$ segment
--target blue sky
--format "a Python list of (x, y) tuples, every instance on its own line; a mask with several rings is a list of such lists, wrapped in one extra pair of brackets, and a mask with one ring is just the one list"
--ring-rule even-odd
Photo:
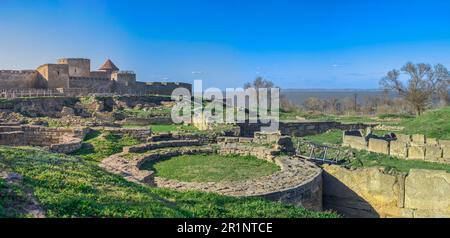
[(262, 76), (273, 81), (282, 88), (377, 88), (379, 79), (390, 69), (398, 68), (408, 61), (433, 63), (442, 63), (450, 68), (450, 1), (423, 0), (395, 1), (304, 1), (266, 0), (262, 1), (208, 0), (177, 1), (173, 0), (126, 1), (104, 0), (0, 0), (0, 69), (33, 69), (43, 63), (52, 62), (61, 57), (91, 57), (95, 69), (107, 58), (111, 58), (122, 70), (135, 70), (140, 81), (182, 81), (191, 82), (195, 79), (203, 79), (206, 87), (238, 87), (258, 76)]

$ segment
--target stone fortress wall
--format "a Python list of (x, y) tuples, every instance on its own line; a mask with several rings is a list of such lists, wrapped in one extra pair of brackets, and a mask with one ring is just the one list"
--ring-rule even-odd
[(343, 145), (360, 150), (367, 150), (371, 152), (379, 153), (393, 156), (404, 159), (424, 160), (426, 161), (442, 163), (450, 163), (450, 140), (438, 140), (434, 138), (428, 138), (425, 136), (420, 134), (410, 135), (396, 134), (395, 138), (377, 137), (371, 135), (363, 136), (363, 133), (359, 131), (345, 131), (343, 135)]
[(143, 94), (166, 95), (171, 95), (173, 90), (180, 87), (185, 88), (192, 92), (192, 85), (187, 83), (165, 82), (153, 82), (149, 83), (136, 81), (136, 74), (131, 71), (121, 71), (109, 60), (97, 71), (91, 71), (91, 63), (90, 59), (73, 58), (58, 59), (56, 64), (45, 64), (40, 66), (35, 70), (4, 70), (0, 71), (0, 90), (15, 90), (48, 89), (57, 90), (60, 92), (73, 92), (77, 90), (81, 93), (87, 94), (90, 93), (107, 93), (130, 94)]

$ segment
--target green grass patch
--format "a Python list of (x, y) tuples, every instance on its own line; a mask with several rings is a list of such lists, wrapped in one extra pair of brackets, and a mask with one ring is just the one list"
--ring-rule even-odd
[(72, 153), (72, 155), (80, 156), (81, 158), (93, 161), (99, 162), (103, 159), (114, 154), (122, 152), (123, 147), (139, 144), (142, 142), (134, 138), (127, 136), (123, 136), (106, 133), (102, 134), (100, 131), (95, 131), (88, 134), (85, 139), (84, 143), (80, 149)]
[(170, 124), (162, 124), (158, 125), (151, 125), (150, 127), (152, 131), (157, 133), (160, 132), (176, 132), (180, 131), (189, 132), (199, 132), (199, 131), (196, 127), (189, 125)]
[(410, 134), (423, 134), (430, 138), (445, 139), (450, 139), (450, 107), (446, 107), (440, 109), (427, 111), (422, 115), (415, 118), (403, 120), (399, 125), (405, 127), (404, 131), (401, 133)]
[(238, 181), (247, 180), (264, 176), (269, 175), (279, 170), (279, 167), (273, 163), (262, 160), (252, 156), (241, 156), (235, 155), (223, 156), (215, 154), (207, 154), (202, 155), (187, 155), (175, 157), (161, 162), (144, 164), (144, 168), (150, 170), (154, 170), (157, 176), (180, 181), (191, 182), (207, 182), (230, 181)]
[(26, 217), (24, 205), (29, 201), (25, 194), (22, 188), (17, 185), (13, 184), (9, 184), (4, 180), (0, 178), (0, 218)]
[(340, 145), (342, 144), (343, 136), (343, 131), (341, 130), (331, 130), (324, 133), (315, 135), (307, 136), (303, 137), (306, 141), (318, 144), (329, 144)]
[[(171, 218), (182, 217), (190, 218), (217, 217), (223, 218), (230, 217), (270, 218), (281, 217), (289, 218), (294, 217), (338, 217), (335, 214), (309, 211), (302, 208), (258, 199), (245, 199), (198, 192), (178, 192), (166, 189), (161, 189), (140, 185), (127, 181), (120, 176), (111, 174), (100, 168), (95, 164), (76, 157), (49, 153), (41, 150), (29, 148), (20, 148), (0, 147), (0, 169), (21, 174), (24, 178), (23, 183), (34, 191), (35, 196), (45, 211), (47, 217), (110, 217), (124, 218), (135, 217), (140, 218), (167, 217)], [(2, 209), (11, 206), (0, 199)]]

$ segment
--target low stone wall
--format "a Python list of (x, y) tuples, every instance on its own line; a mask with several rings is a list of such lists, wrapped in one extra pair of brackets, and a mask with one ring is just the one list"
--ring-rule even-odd
[(371, 136), (365, 137), (361, 135), (358, 131), (345, 131), (343, 137), (343, 145), (360, 150), (366, 150), (377, 153), (380, 153), (406, 159), (420, 160), (424, 160), (432, 162), (445, 163), (450, 163), (450, 140), (438, 140), (434, 138), (428, 138), (425, 136), (420, 134), (410, 135), (397, 134), (395, 138), (379, 138)]
[(450, 174), (443, 171), (425, 170), (413, 169), (407, 174), (391, 174), (385, 173), (381, 168), (368, 168), (351, 170), (338, 166), (333, 165), (329, 166), (324, 166), (323, 181), (323, 188), (324, 208), (334, 210), (347, 217), (403, 217), (407, 218), (426, 217), (450, 217)]
[(10, 127), (6, 126), (0, 126), (0, 144), (12, 146), (37, 146), (46, 148), (53, 152), (62, 153), (69, 153), (81, 148), (83, 138), (87, 134), (88, 130), (83, 128), (52, 128), (37, 126), (22, 125), (24, 126), (14, 126)]
[(118, 123), (124, 125), (128, 124), (130, 125), (145, 126), (163, 124), (171, 124), (173, 123), (171, 118), (169, 117), (161, 117), (141, 118), (133, 118), (129, 117)]
[[(257, 132), (254, 134), (254, 138), (242, 137), (217, 137), (217, 143), (221, 145), (229, 145), (226, 147), (232, 148), (238, 146), (253, 144), (252, 145), (253, 148), (249, 148), (250, 151), (255, 151), (255, 145), (257, 145), (256, 150), (273, 150), (285, 153), (294, 153), (295, 149), (292, 142), (291, 137), (287, 136), (282, 136), (280, 132), (271, 133)], [(257, 153), (263, 153), (258, 151)]]
[(108, 132), (112, 134), (123, 135), (121, 136), (126, 135), (135, 138), (143, 142), (147, 141), (149, 137), (150, 137), (152, 133), (150, 129), (142, 128), (121, 128), (107, 127), (103, 127), (101, 128), (97, 128), (107, 132)]
[(176, 147), (199, 146), (200, 144), (201, 143), (197, 140), (173, 140), (169, 141), (152, 142), (144, 144), (127, 147), (124, 147), (123, 150), (124, 153), (142, 153), (147, 151), (152, 150), (163, 148)]
[[(337, 122), (313, 122), (307, 121), (303, 122), (289, 121), (281, 121), (279, 124), (279, 129), (282, 135), (287, 136), (292, 136), (301, 137), (311, 135), (321, 134), (333, 129), (346, 130), (354, 130), (365, 129), (368, 127), (374, 127), (375, 125), (364, 124), (360, 123), (348, 123), (348, 124)], [(263, 124), (254, 124), (243, 123), (238, 124), (241, 129), (241, 136), (248, 137), (253, 137), (255, 132), (261, 131), (261, 127), (268, 126)]]

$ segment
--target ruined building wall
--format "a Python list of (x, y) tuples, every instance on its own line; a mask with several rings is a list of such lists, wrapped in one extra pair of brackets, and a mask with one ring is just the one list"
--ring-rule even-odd
[(20, 89), (35, 88), (37, 83), (38, 73), (37, 71), (33, 70), (1, 70), (0, 73), (0, 84), (2, 89)]

